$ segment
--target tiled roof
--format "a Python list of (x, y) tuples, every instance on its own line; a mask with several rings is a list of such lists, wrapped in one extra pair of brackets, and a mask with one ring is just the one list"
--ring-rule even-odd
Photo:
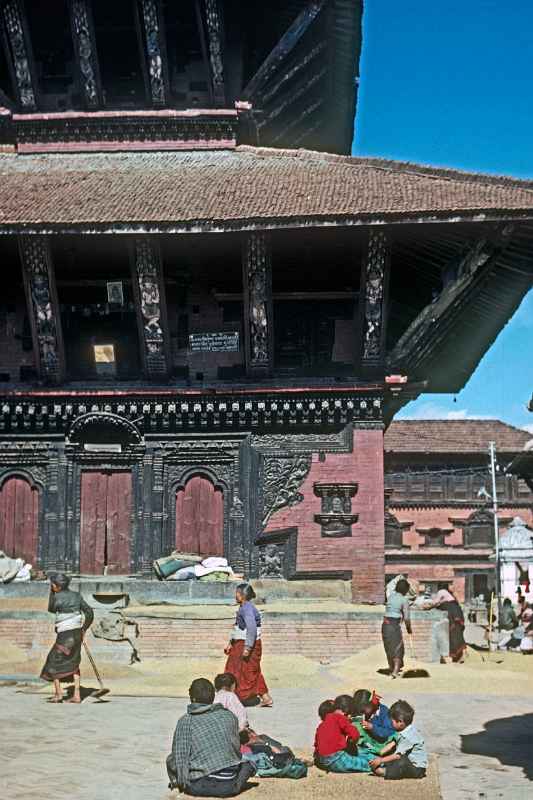
[(274, 221), (287, 222), (310, 218), (318, 221), (334, 218), (354, 221), (403, 217), (414, 218), (463, 214), (471, 219), (480, 214), (522, 212), (533, 217), (533, 183), (378, 160), (335, 156), (302, 150), (295, 151), (240, 147), (232, 151), (201, 152), (108, 153), (24, 155), (0, 154), (0, 226), (69, 226), (143, 225), (225, 227), (249, 221), (267, 225)]
[(530, 432), (513, 427), (498, 420), (398, 420), (391, 423), (384, 436), (384, 448), (387, 453), (455, 453), (459, 454), (472, 453), (480, 453), (487, 454), (490, 440), (495, 442), (497, 452), (518, 453), (532, 437)]

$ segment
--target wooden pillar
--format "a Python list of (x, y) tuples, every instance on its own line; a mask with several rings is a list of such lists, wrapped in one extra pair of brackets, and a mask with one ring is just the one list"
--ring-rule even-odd
[(146, 377), (154, 380), (167, 378), (170, 371), (170, 343), (167, 320), (164, 283), (158, 244), (146, 237), (137, 237), (134, 241), (131, 261), (132, 277), (136, 306), (143, 366)]
[(245, 235), (243, 247), (244, 322), (246, 371), (248, 376), (264, 376), (271, 373), (273, 365), (273, 315), (272, 292), (271, 246), (269, 234), (264, 232), (252, 232)]
[(360, 355), (360, 365), (363, 372), (378, 372), (383, 365), (386, 353), (386, 310), (390, 264), (390, 243), (386, 232), (382, 230), (369, 230), (367, 248), (362, 262), (360, 292), (359, 333), (358, 347)]
[(78, 77), (85, 104), (88, 109), (93, 110), (102, 105), (102, 93), (95, 39), (91, 5), (90, 0), (70, 0), (69, 4), (72, 35), (77, 64)]
[(204, 0), (208, 42), (210, 71), (214, 102), (218, 106), (224, 106), (226, 101), (225, 95), (224, 72), (223, 58), (224, 54), (223, 40), (224, 36), (223, 31), (223, 21), (221, 4), (216, 0)]
[(34, 111), (37, 106), (37, 86), (33, 58), (24, 10), (21, 0), (6, 0), (0, 6), (8, 43), (10, 57), (9, 61), (13, 84), (16, 88), (19, 103), (23, 111)]
[(149, 98), (155, 107), (161, 107), (169, 104), (169, 86), (162, 9), (160, 0), (139, 0), (139, 14), (143, 35), (143, 45), (146, 67), (145, 71), (147, 78)]
[(39, 374), (44, 381), (54, 384), (60, 383), (64, 377), (64, 356), (61, 323), (52, 261), (47, 237), (39, 235), (19, 236), (19, 244), (27, 302), (28, 314), (31, 327), (35, 359)]

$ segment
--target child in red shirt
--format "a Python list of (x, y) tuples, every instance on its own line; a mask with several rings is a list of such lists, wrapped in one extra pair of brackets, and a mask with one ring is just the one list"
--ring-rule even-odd
[(359, 733), (349, 719), (352, 713), (353, 699), (347, 695), (341, 695), (333, 701), (329, 700), (322, 703), (318, 711), (321, 721), (316, 731), (315, 738), (315, 765), (326, 771), (345, 773), (350, 772), (371, 772), (369, 761), (373, 754), (352, 754), (348, 749), (357, 751), (356, 743), (359, 738)]

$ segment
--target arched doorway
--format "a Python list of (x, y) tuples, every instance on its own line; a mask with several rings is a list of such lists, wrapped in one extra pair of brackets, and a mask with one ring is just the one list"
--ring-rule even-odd
[(27, 562), (35, 564), (37, 560), (38, 538), (39, 490), (30, 484), (29, 480), (21, 476), (10, 476), (0, 486), (0, 548), (10, 557), (22, 558)]
[(178, 551), (208, 556), (224, 556), (223, 531), (223, 492), (218, 488), (206, 477), (201, 475), (194, 475), (187, 482), (183, 488), (178, 489), (176, 496), (176, 527), (175, 546)]

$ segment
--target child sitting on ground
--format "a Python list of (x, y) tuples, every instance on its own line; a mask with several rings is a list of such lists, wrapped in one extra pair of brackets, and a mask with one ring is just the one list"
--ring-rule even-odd
[(216, 692), (214, 702), (222, 705), (223, 707), (232, 712), (237, 719), (239, 724), (239, 730), (242, 731), (249, 727), (246, 709), (241, 702), (236, 693), (237, 682), (235, 676), (230, 673), (224, 673), (216, 676), (214, 681), (214, 685)]
[(358, 772), (371, 772), (369, 762), (372, 755), (369, 750), (365, 753), (357, 752), (356, 743), (360, 737), (359, 732), (350, 721), (353, 709), (353, 699), (347, 695), (341, 695), (333, 701), (329, 700), (322, 703), (318, 710), (321, 721), (316, 731), (314, 749), (316, 766), (326, 771), (341, 773)]
[(359, 745), (368, 748), (373, 754), (379, 754), (384, 745), (397, 738), (390, 716), (388, 707), (380, 702), (380, 697), (368, 690), (359, 689), (355, 692), (353, 698), (353, 713), (352, 722), (360, 734)]
[(381, 754), (369, 762), (374, 774), (384, 777), (388, 780), (407, 778), (425, 778), (428, 760), (423, 736), (413, 724), (415, 710), (405, 701), (399, 700), (390, 707), (390, 716), (395, 731), (398, 735), (397, 742), (390, 742), (381, 750)]

